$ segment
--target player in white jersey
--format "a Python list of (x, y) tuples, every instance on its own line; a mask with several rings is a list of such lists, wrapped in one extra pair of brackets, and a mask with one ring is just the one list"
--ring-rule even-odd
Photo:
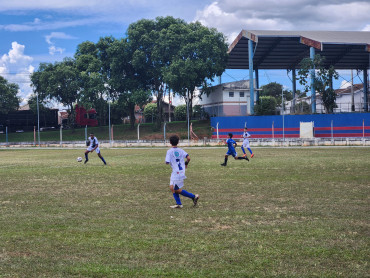
[(88, 153), (91, 152), (96, 151), (97, 154), (106, 166), (106, 162), (102, 156), (100, 152), (98, 139), (95, 137), (93, 133), (91, 133), (90, 136), (87, 141), (87, 146), (88, 146), (85, 152), (85, 165), (88, 161)]
[(177, 147), (180, 138), (176, 135), (170, 136), (170, 141), (172, 148), (167, 151), (165, 162), (172, 166), (172, 171), (170, 181), (170, 189), (177, 204), (170, 207), (173, 208), (183, 208), (179, 194), (192, 199), (195, 207), (200, 195), (188, 192), (182, 188), (184, 185), (184, 179), (186, 179), (185, 170), (190, 162), (190, 158), (188, 154), (182, 149)]
[(243, 143), (241, 147), (242, 150), (244, 154), (243, 157), (246, 157), (247, 155), (245, 151), (245, 148), (249, 149), (248, 150), (251, 154), (251, 158), (255, 157), (254, 156), (254, 155), (250, 147), (249, 140), (248, 138), (252, 136), (248, 133), (247, 129), (248, 131), (247, 127), (244, 127), (244, 131), (242, 137), (244, 138)]

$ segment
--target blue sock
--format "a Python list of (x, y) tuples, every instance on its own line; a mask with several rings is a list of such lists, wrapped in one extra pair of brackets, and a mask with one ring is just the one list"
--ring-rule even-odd
[(177, 205), (182, 205), (181, 202), (180, 197), (178, 193), (173, 193), (173, 196), (175, 200)]
[(106, 162), (102, 156), (101, 159), (104, 163), (105, 165), (106, 163)]
[(180, 194), (184, 196), (192, 199), (195, 198), (195, 195), (191, 193), (186, 191), (187, 190), (182, 190)]
[(253, 154), (252, 150), (249, 148), (248, 149), (251, 154)]
[(85, 159), (87, 162), (88, 158), (88, 154), (85, 153)]
[(244, 154), (246, 154), (245, 150), (243, 146), (241, 146), (241, 148)]

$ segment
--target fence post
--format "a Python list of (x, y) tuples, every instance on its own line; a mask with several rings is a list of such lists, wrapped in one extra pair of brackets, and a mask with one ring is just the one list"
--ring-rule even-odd
[(34, 125), (34, 144), (36, 147), (36, 128)]
[(137, 138), (138, 142), (140, 140), (139, 137), (140, 139), (139, 132), (140, 122), (137, 127), (137, 136), (138, 140)]
[(87, 124), (85, 127), (85, 142), (87, 139)]
[(217, 141), (219, 141), (219, 132), (218, 125), (219, 127), (219, 123), (218, 121), (216, 126), (217, 134)]
[(166, 122), (164, 122), (164, 142), (166, 145)]
[(334, 143), (333, 134), (333, 119), (331, 122), (331, 137), (332, 145)]
[(61, 125), (60, 128), (60, 147), (62, 147), (62, 131), (63, 125)]

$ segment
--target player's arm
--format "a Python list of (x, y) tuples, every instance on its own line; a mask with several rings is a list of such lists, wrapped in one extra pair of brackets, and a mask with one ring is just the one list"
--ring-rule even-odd
[(191, 160), (189, 155), (186, 156), (185, 167), (187, 168), (188, 165), (190, 161)]

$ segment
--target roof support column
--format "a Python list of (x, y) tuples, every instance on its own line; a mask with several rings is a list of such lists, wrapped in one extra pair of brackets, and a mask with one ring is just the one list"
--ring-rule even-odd
[(259, 103), (259, 89), (258, 91), (259, 87), (259, 72), (257, 67), (255, 70), (256, 87), (256, 102)]
[[(363, 81), (364, 97), (364, 112), (368, 112), (369, 103), (368, 94), (369, 87), (368, 84), (368, 73), (366, 67), (363, 71)], [(370, 53), (369, 56), (370, 58)]]
[(253, 55), (254, 57), (253, 48), (253, 41), (249, 39), (248, 41), (248, 45), (249, 71), (249, 76), (250, 94), (250, 115), (253, 115), (254, 113), (254, 89), (253, 70)]
[(294, 67), (292, 70), (292, 82), (293, 94), (292, 98), (293, 96), (293, 100), (292, 102), (293, 106), (292, 110), (294, 114), (295, 113), (296, 97), (296, 70)]
[[(314, 84), (315, 76), (315, 68), (314, 68), (312, 69), (311, 70), (311, 110), (312, 114), (316, 113), (316, 97)], [(315, 53), (315, 49), (314, 47), (310, 47), (310, 57), (312, 61), (314, 61)]]

